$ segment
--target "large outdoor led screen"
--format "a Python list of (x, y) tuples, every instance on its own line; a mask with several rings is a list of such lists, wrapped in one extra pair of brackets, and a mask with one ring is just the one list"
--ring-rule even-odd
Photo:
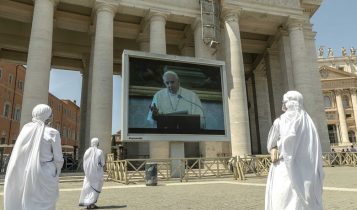
[(189, 57), (156, 54), (143, 52), (129, 51), (123, 51), (122, 68), (122, 76), (123, 80), (122, 85), (122, 139), (130, 141), (144, 141), (148, 140), (167, 141), (228, 141), (230, 138), (227, 100), (225, 63), (221, 61), (208, 60)]

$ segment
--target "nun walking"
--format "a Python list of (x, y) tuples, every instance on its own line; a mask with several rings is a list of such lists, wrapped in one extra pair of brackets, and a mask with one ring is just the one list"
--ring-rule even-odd
[(85, 175), (83, 186), (80, 197), (79, 202), (79, 206), (87, 206), (87, 209), (92, 209), (99, 208), (95, 205), (101, 192), (104, 180), (103, 176), (104, 174), (103, 168), (105, 163), (104, 156), (102, 150), (98, 149), (99, 143), (99, 138), (92, 138), (91, 143), (91, 147), (87, 149), (84, 155), (83, 160), (83, 167)]
[(283, 97), (283, 108), (284, 113), (280, 117), (276, 119), (269, 133), (267, 148), (271, 156), (272, 162), (269, 173), (266, 187), (265, 206), (265, 210), (323, 210), (322, 197), (322, 192), (324, 173), (322, 167), (322, 152), (318, 134), (314, 124), (308, 113), (304, 111), (303, 104), (303, 97), (298, 91), (288, 91)]
[(55, 210), (56, 204), (59, 194), (59, 176), (63, 164), (63, 160), (60, 135), (56, 129), (48, 127), (52, 120), (52, 110), (48, 105), (40, 104), (33, 109), (32, 116), (32, 121), (24, 125), (16, 141), (9, 161), (5, 177), (4, 192), (4, 210)]

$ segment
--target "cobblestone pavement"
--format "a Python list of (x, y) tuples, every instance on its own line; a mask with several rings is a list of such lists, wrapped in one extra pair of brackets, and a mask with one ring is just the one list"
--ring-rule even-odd
[[(148, 187), (142, 182), (125, 185), (113, 182), (106, 182), (97, 204), (102, 209), (137, 210), (143, 209), (148, 210), (219, 210), (223, 209), (242, 210), (260, 210), (264, 209), (264, 198), (266, 177), (249, 177), (244, 181), (236, 181), (231, 178), (215, 179), (195, 180), (187, 182), (171, 181), (159, 181), (159, 186), (153, 187)], [(323, 199), (325, 210), (357, 209), (357, 168), (345, 167), (335, 167), (333, 168), (324, 168), (326, 175), (325, 179)], [(60, 197), (57, 206), (57, 210), (79, 210), (85, 208), (77, 206), (82, 183), (80, 182), (60, 183)], [(0, 209), (3, 209), (3, 186), (0, 186)]]

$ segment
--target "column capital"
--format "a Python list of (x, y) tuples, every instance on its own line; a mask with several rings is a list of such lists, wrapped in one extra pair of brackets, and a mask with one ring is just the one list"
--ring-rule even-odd
[(336, 96), (340, 96), (344, 93), (344, 89), (335, 89), (334, 92)]
[(313, 31), (309, 30), (305, 30), (304, 32), (304, 36), (306, 39), (315, 40), (316, 35), (317, 33)]
[(353, 94), (357, 94), (357, 88), (355, 87), (351, 88), (350, 89), (350, 93)]
[(118, 8), (119, 5), (120, 4), (112, 0), (96, 0), (94, 8), (97, 14), (102, 11), (106, 11), (112, 13), (114, 18), (114, 16)]
[(276, 37), (277, 40), (284, 36), (288, 36), (289, 34), (288, 30), (287, 29), (286, 25), (282, 24), (278, 26)]
[(224, 21), (227, 22), (238, 22), (240, 14), (241, 14), (241, 10), (226, 10), (222, 12), (222, 16)]
[(145, 19), (150, 20), (160, 20), (164, 19), (166, 21), (168, 18), (170, 14), (170, 12), (169, 11), (165, 11), (161, 10), (150, 9), (147, 14), (145, 18)]
[(232, 10), (223, 10), (222, 15), (223, 18), (225, 22), (238, 22), (239, 20), (239, 18), (242, 12), (242, 9), (236, 9)]
[(289, 31), (294, 30), (302, 30), (303, 28), (304, 20), (300, 19), (293, 18), (289, 18), (286, 23), (286, 27), (287, 26)]
[[(59, 2), (61, 0), (48, 0), (46, 1), (52, 2), (55, 7)], [(33, 0), (34, 4), (35, 3), (39, 1), (41, 0)]]
[(201, 18), (200, 17), (196, 17), (192, 24), (191, 25), (191, 29), (193, 30), (197, 30), (195, 29), (199, 26), (201, 26)]

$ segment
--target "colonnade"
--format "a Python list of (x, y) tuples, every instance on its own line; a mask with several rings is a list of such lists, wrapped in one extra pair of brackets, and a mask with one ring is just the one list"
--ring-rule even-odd
[[(343, 95), (347, 93), (347, 90), (339, 89), (337, 89), (333, 91), (334, 93), (336, 104), (339, 123), (340, 143), (345, 145), (349, 145), (350, 144), (348, 132), (348, 127), (346, 117), (345, 108), (343, 104)], [(353, 109), (353, 113), (356, 126), (357, 124), (357, 118), (356, 120), (357, 112), (357, 98), (356, 89), (352, 88), (349, 93), (351, 96), (352, 105)]]
[[(92, 42), (90, 60), (84, 62), (82, 96), (81, 114), (86, 116), (82, 121), (81, 131), (85, 132), (85, 142), (81, 142), (87, 146), (90, 138), (97, 137), (101, 139), (101, 146), (106, 153), (110, 152), (111, 146), (112, 109), (113, 45), (113, 27), (115, 14), (120, 6), (112, 1), (95, 1), (95, 29)], [(244, 64), (239, 22), (240, 14), (239, 10), (222, 11), (224, 27), (224, 41), (223, 45), (225, 57), (227, 80), (229, 113), (232, 155), (251, 154), (251, 145)], [(21, 125), (31, 120), (31, 112), (34, 106), (39, 103), (47, 103), (48, 98), (49, 80), (51, 65), (51, 57), (54, 10), (57, 0), (35, 0), (33, 19), (27, 63), (28, 69), (26, 75), (26, 80), (23, 101)], [(311, 67), (306, 64), (305, 52), (312, 49), (305, 49), (305, 38), (301, 21), (293, 19), (288, 21), (288, 34), (290, 38), (290, 45), (294, 87), (304, 95), (307, 110), (316, 105), (316, 100), (309, 100), (314, 98), (317, 90), (311, 92), (311, 88), (314, 88), (315, 78), (308, 77)], [(140, 34), (137, 39), (142, 50), (160, 54), (166, 54), (166, 46), (165, 27), (168, 15), (162, 11), (150, 10), (146, 18), (150, 27), (148, 32)], [(215, 59), (210, 50), (202, 41), (202, 26), (198, 17), (192, 24), (194, 36), (194, 53), (197, 58)], [(166, 158), (170, 156), (169, 142), (150, 142), (150, 158)], [(311, 114), (318, 120), (323, 120), (320, 115)], [(266, 111), (261, 110), (259, 115), (261, 119)], [(264, 89), (267, 85), (261, 85), (260, 89)], [(269, 95), (265, 93), (261, 96), (265, 98)], [(267, 132), (267, 124), (263, 131)], [(185, 49), (190, 55), (189, 49)], [(327, 136), (327, 130), (323, 136)], [(262, 78), (258, 80), (265, 82)], [(263, 119), (268, 121), (273, 119)]]

